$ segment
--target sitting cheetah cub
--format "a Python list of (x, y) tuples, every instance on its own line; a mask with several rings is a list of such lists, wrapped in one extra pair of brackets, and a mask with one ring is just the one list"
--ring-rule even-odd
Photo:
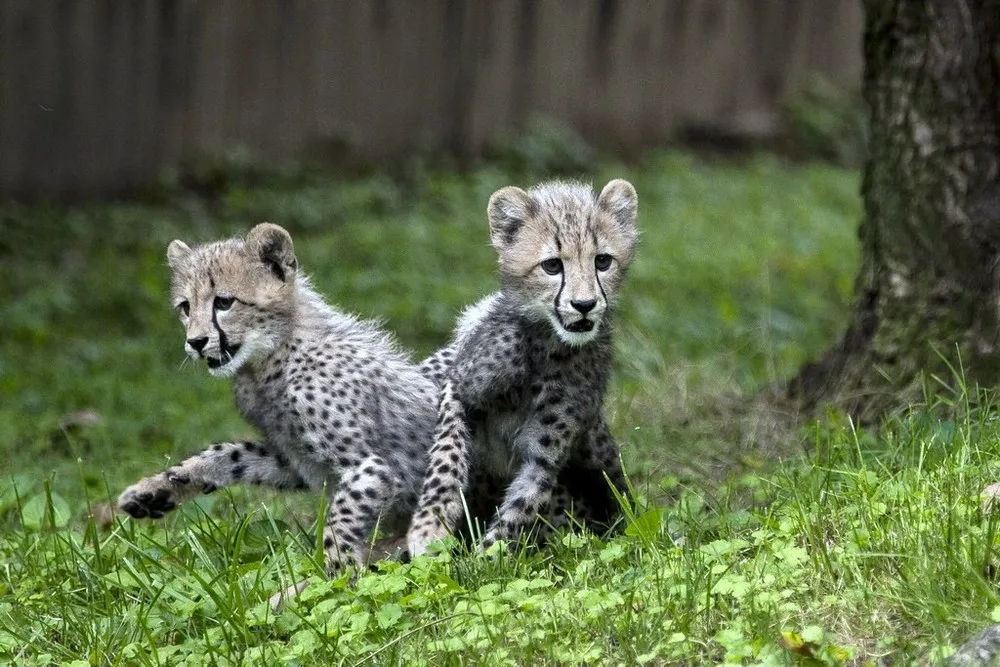
[(556, 505), (567, 500), (602, 506), (613, 517), (618, 508), (602, 473), (619, 489), (624, 489), (618, 446), (609, 432), (601, 410), (612, 360), (611, 313), (637, 243), (637, 195), (631, 183), (614, 179), (596, 197), (589, 186), (573, 183), (546, 183), (526, 191), (511, 186), (492, 195), (487, 209), (492, 244), (499, 254), (501, 290), (469, 308), (459, 321), (451, 344), (423, 363), (423, 369), (441, 385), (435, 434), (419, 504), (406, 539), (411, 556), (424, 552), (428, 544), (455, 529), (464, 513), (463, 499), (472, 507), (493, 479), (505, 489), (490, 513), (493, 517), (483, 542), (515, 538), (538, 517), (554, 518)]
[(289, 488), (330, 489), (331, 499), (324, 535), (328, 568), (365, 563), (366, 539), (377, 522), (397, 535), (404, 531), (414, 508), (425, 468), (427, 447), (434, 432), (436, 386), (397, 350), (389, 337), (372, 324), (339, 312), (328, 306), (298, 269), (290, 235), (279, 226), (267, 223), (255, 226), (244, 239), (221, 240), (192, 248), (175, 239), (166, 251), (172, 272), (172, 298), (186, 331), (185, 350), (192, 359), (204, 359), (212, 376), (233, 378), (236, 405), (245, 419), (263, 434), (259, 442), (222, 442), (126, 489), (117, 501), (120, 508), (135, 518), (159, 518), (189, 497), (239, 482)]

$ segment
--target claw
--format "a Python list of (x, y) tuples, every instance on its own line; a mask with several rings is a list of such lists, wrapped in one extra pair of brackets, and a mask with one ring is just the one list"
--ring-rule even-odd
[(187, 485), (190, 481), (190, 477), (184, 474), (171, 471), (167, 471), (166, 476), (167, 480), (174, 484), (181, 485)]

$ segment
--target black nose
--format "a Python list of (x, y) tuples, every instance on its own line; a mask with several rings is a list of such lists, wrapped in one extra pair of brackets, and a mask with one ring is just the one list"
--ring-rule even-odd
[(193, 348), (196, 352), (201, 353), (201, 352), (208, 342), (209, 339), (206, 335), (201, 337), (189, 339), (186, 341), (189, 346)]
[(572, 300), (571, 305), (581, 313), (585, 315), (593, 309), (597, 303), (597, 299), (591, 299), (587, 300)]

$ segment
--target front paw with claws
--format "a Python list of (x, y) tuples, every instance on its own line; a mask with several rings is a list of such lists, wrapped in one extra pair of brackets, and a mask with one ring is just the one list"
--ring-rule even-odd
[(120, 496), (118, 500), (118, 508), (134, 518), (161, 518), (168, 512), (176, 508), (180, 501), (177, 492), (178, 488), (186, 484), (187, 480), (182, 477), (168, 473), (145, 479), (126, 489)]

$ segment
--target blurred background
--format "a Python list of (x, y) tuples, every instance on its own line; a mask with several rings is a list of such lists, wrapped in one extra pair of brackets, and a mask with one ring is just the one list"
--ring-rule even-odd
[[(70, 1), (0, 0), (0, 455), (28, 497), (48, 479), (77, 519), (87, 499), (112, 499), (128, 482), (215, 441), (254, 435), (233, 409), (229, 386), (191, 364), (182, 370), (183, 332), (169, 306), (165, 247), (175, 237), (194, 244), (242, 233), (266, 219), (290, 229), (301, 264), (331, 301), (347, 310), (382, 320), (418, 358), (445, 343), (461, 308), (496, 288), (495, 257), (486, 236), (485, 203), (496, 188), (558, 177), (584, 179), (599, 189), (611, 178), (629, 178), (639, 191), (642, 244), (621, 302), (616, 374), (608, 409), (631, 471), (657, 495), (682, 481), (758, 467), (774, 455), (771, 418), (754, 416), (753, 397), (760, 388), (783, 380), (834, 340), (843, 325), (857, 261), (858, 165), (864, 154), (865, 123), (860, 99), (862, 14), (854, 0), (648, 0), (377, 0), (333, 2), (280, 0)], [(0, 515), (17, 522), (16, 494), (0, 491)]]
[[(221, 156), (257, 164), (309, 159), (332, 159), (362, 162), (398, 160), (418, 150), (465, 157), (481, 155), (502, 136), (542, 117), (573, 129), (588, 145), (626, 155), (682, 138), (766, 141), (817, 130), (839, 140), (838, 119), (813, 117), (800, 107), (817, 98), (833, 104), (860, 85), (862, 9), (854, 0), (766, 0), (758, 3), (721, 0), (503, 0), (367, 0), (363, 2), (302, 0), (95, 0), (88, 2), (3, 0), (0, 9), (0, 193), (43, 198), (128, 192), (161, 180), (165, 172)], [(849, 160), (850, 146), (821, 147)]]

